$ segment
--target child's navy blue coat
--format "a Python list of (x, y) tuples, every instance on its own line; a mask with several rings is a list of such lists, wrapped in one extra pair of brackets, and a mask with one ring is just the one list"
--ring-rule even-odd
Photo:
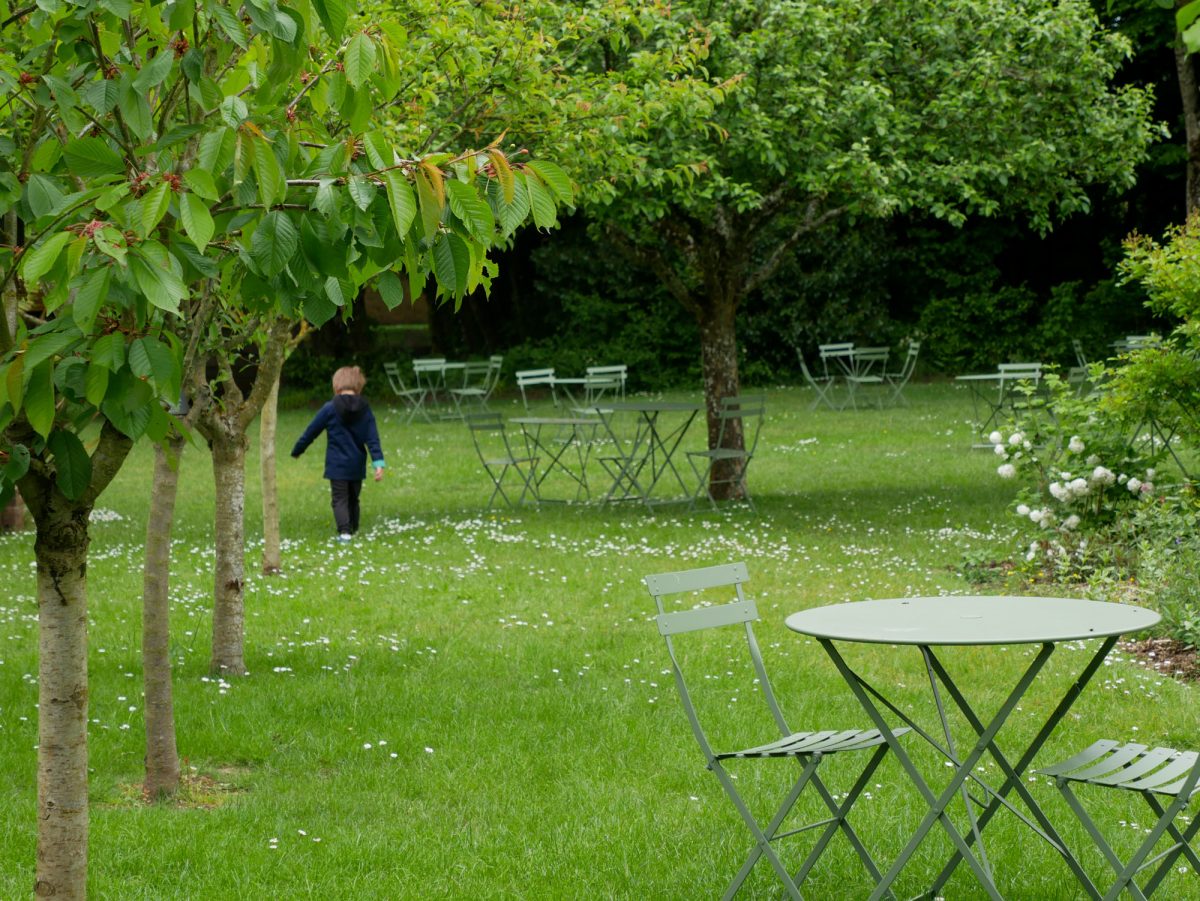
[(327, 432), (327, 443), (324, 478), (331, 480), (363, 480), (365, 476), (368, 448), (371, 454), (371, 460), (377, 465), (383, 465), (383, 455), (375, 419), (367, 401), (358, 394), (339, 394), (319, 410), (291, 451), (291, 457), (299, 457), (323, 430)]

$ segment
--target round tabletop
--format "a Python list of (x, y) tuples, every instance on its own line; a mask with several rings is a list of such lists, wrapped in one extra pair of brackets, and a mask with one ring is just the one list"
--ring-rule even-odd
[(785, 620), (789, 629), (818, 638), (856, 642), (917, 645), (989, 645), (1055, 642), (1113, 636), (1144, 630), (1162, 619), (1158, 613), (1132, 605), (1053, 597), (952, 596), (881, 599), (825, 606), (794, 613)]

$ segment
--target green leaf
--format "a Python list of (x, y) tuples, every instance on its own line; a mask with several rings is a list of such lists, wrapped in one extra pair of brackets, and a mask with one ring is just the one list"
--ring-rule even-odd
[(73, 330), (69, 332), (55, 332), (38, 336), (34, 339), (32, 334), (29, 348), (24, 357), (24, 365), (27, 370), (33, 370), (44, 362), (63, 353), (79, 341), (81, 336)]
[(144, 65), (133, 80), (133, 87), (140, 93), (144, 93), (157, 86), (164, 81), (170, 72), (174, 61), (174, 54), (169, 48), (163, 48), (149, 62)]
[(287, 188), (286, 181), (276, 156), (269, 143), (261, 139), (254, 139), (253, 144), (253, 166), (263, 204), (268, 207), (281, 200), (286, 196)]
[(534, 178), (526, 178), (525, 182), (529, 195), (534, 222), (537, 228), (549, 230), (557, 226), (557, 221), (554, 200), (549, 190)]
[(337, 311), (337, 306), (322, 293), (315, 293), (304, 299), (303, 306), (304, 317), (313, 325), (319, 327), (333, 318)]
[(94, 406), (99, 407), (103, 400), (108, 386), (110, 373), (108, 369), (98, 365), (89, 365), (85, 374), (85, 396), (88, 402)]
[(50, 436), (47, 444), (54, 457), (56, 473), (56, 484), (64, 496), (71, 500), (79, 500), (90, 486), (92, 475), (91, 460), (78, 437), (72, 432), (57, 429)]
[(83, 177), (92, 177), (113, 174), (123, 174), (125, 170), (123, 158), (119, 152), (109, 146), (105, 140), (97, 137), (87, 137), (69, 141), (63, 150), (68, 169), (71, 173)]
[(399, 277), (393, 272), (389, 270), (381, 273), (378, 278), (377, 285), (380, 296), (387, 308), (391, 310), (402, 304), (405, 300), (403, 285)]
[(127, 126), (140, 141), (147, 141), (153, 133), (153, 119), (147, 98), (145, 94), (136, 90), (128, 78), (122, 78), (120, 88), (118, 106)]
[(93, 241), (97, 249), (117, 262), (120, 266), (125, 266), (127, 248), (124, 237), (118, 230), (109, 225), (96, 231), (93, 235)]
[(243, 50), (248, 47), (248, 34), (244, 25), (231, 9), (222, 3), (214, 3), (209, 7), (220, 28), (231, 41)]
[(116, 107), (120, 96), (118, 81), (106, 79), (89, 83), (82, 88), (82, 95), (87, 103), (101, 116), (106, 116)]
[(124, 366), (126, 357), (124, 336), (119, 332), (114, 332), (99, 338), (94, 342), (90, 356), (94, 368), (100, 367), (112, 372), (118, 371)]
[(347, 21), (348, 15), (347, 9), (342, 0), (313, 0), (313, 5), (320, 21), (328, 34), (336, 41), (340, 41), (343, 32)]
[(331, 276), (325, 280), (325, 295), (336, 307), (343, 307), (345, 304), (345, 298), (340, 280)]
[(68, 242), (73, 238), (73, 234), (69, 232), (57, 232), (45, 240), (31, 251), (26, 251), (22, 261), (22, 277), (30, 284), (37, 284), (44, 275), (52, 269), (59, 255)]
[(364, 84), (374, 72), (376, 59), (376, 49), (374, 40), (364, 32), (360, 32), (350, 40), (344, 55), (344, 65), (347, 82), (353, 87), (357, 88)]
[(367, 210), (375, 197), (376, 189), (374, 184), (366, 177), (359, 175), (353, 175), (349, 180), (348, 184), (349, 192), (356, 205), (362, 210)]
[(433, 185), (423, 171), (418, 170), (415, 176), (423, 229), (427, 240), (432, 241), (438, 233), (442, 212), (442, 203), (434, 189)]
[(10, 445), (9, 452), (9, 460), (2, 470), (4, 478), (11, 483), (16, 481), (25, 475), (29, 468), (31, 460), (29, 448), (22, 444)]
[(1187, 3), (1179, 7), (1176, 12), (1176, 30), (1184, 34), (1200, 15), (1200, 0), (1192, 0), (1192, 2)]
[(195, 194), (189, 193), (181, 196), (180, 209), (181, 219), (185, 231), (199, 249), (203, 249), (211, 239), (214, 232), (214, 222), (206, 204)]
[(1195, 22), (1181, 33), (1182, 40), (1189, 53), (1197, 53), (1200, 49), (1200, 22)]
[(465, 291), (470, 260), (470, 253), (465, 243), (457, 235), (449, 234), (438, 235), (432, 249), (433, 272), (442, 292), (458, 298)]
[(463, 222), (474, 237), (487, 247), (494, 241), (495, 219), (489, 206), (469, 184), (456, 180), (449, 180), (446, 185), (450, 208)]
[(25, 381), (24, 374), (24, 361), (23, 356), (17, 356), (9, 365), (5, 374), (5, 385), (10, 405), (16, 413), (21, 409), (24, 392)]
[(102, 265), (86, 272), (76, 292), (72, 312), (73, 321), (85, 335), (91, 331), (98, 313), (107, 295), (112, 271), (108, 265)]
[(570, 179), (558, 165), (552, 162), (535, 160), (526, 163), (526, 169), (533, 172), (551, 191), (558, 202), (565, 205), (572, 205), (574, 201), (574, 191)]
[(212, 175), (205, 169), (191, 168), (183, 176), (183, 180), (193, 193), (208, 201), (215, 201), (219, 199), (220, 195), (216, 188)]
[(130, 267), (138, 287), (152, 305), (167, 312), (179, 313), (179, 305), (187, 295), (187, 290), (181, 278), (169, 263), (169, 254), (159, 245), (162, 259), (152, 259), (149, 253), (150, 247), (145, 245), (130, 253)]
[(266, 215), (255, 230), (251, 240), (250, 256), (267, 276), (279, 274), (285, 268), (297, 249), (299, 235), (295, 225), (287, 215), (278, 211), (272, 211)]
[(412, 187), (404, 177), (396, 170), (384, 172), (382, 176), (386, 186), (389, 204), (398, 235), (402, 239), (407, 235), (416, 215), (417, 207)]
[(52, 380), (53, 366), (51, 362), (45, 360), (33, 370), (25, 391), (24, 404), (26, 418), (37, 433), (44, 438), (50, 434), (55, 416), (55, 394)]
[(54, 180), (41, 174), (34, 174), (29, 177), (25, 187), (24, 196), (35, 218), (39, 218), (56, 208), (64, 196), (62, 191)]
[(137, 224), (139, 235), (144, 238), (148, 236), (160, 222), (167, 211), (171, 197), (171, 189), (169, 184), (162, 182), (142, 197), (141, 201), (140, 216)]

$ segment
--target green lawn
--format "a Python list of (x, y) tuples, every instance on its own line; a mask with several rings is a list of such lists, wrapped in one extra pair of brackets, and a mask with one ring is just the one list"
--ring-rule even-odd
[[(746, 560), (763, 620), (757, 634), (794, 728), (868, 725), (816, 644), (785, 630), (784, 615), (812, 605), (872, 597), (971, 592), (957, 571), (965, 552), (1006, 554), (1014, 541), (1007, 505), (1012, 486), (995, 477), (993, 456), (972, 450), (967, 394), (946, 385), (917, 385), (909, 409), (810, 413), (807, 391), (770, 390), (769, 416), (750, 481), (760, 514), (587, 506), (483, 512), (489, 489), (462, 425), (408, 425), (375, 394), (389, 471), (385, 482), (363, 487), (364, 533), (349, 547), (335, 544), (326, 483), (321, 479), (323, 440), (298, 462), (286, 457), (309, 412), (284, 413), (279, 427), (285, 575), (259, 577), (257, 457), (252, 454), (248, 505), (247, 678), (224, 681), (208, 677), (212, 548), (212, 483), (205, 449), (190, 448), (183, 463), (172, 582), (176, 704), (180, 748), (190, 769), (211, 781), (190, 807), (144, 806), (135, 800), (144, 748), (139, 663), (142, 547), (152, 454), (141, 445), (99, 505), (91, 558), (91, 895), (104, 899), (695, 898), (718, 896), (742, 860), (750, 839), (703, 763), (677, 701), (641, 575), (727, 561)], [(35, 854), (36, 615), (31, 534), (0, 536), (0, 567), (11, 587), (0, 613), (0, 898), (31, 897)], [(1091, 686), (1041, 760), (1098, 737), (1146, 736), (1152, 742), (1200, 746), (1200, 721), (1192, 690), (1117, 659)], [(1056, 855), (1004, 817), (989, 829), (989, 851), (1009, 898), (1081, 898)], [(858, 811), (859, 831), (883, 862), (894, 856), (923, 809), (897, 767), (888, 760)], [(744, 734), (757, 711), (748, 668), (723, 635), (701, 640), (694, 656), (711, 702)], [(950, 652), (947, 659), (988, 711), (1030, 655), (1028, 647)], [(923, 718), (933, 712), (916, 652), (881, 647), (850, 654)], [(1007, 747), (1029, 737), (1083, 658), (1082, 646), (1062, 649), (1009, 725)], [(843, 842), (836, 841), (809, 883), (812, 898), (865, 898), (869, 883)], [(738, 771), (749, 797), (774, 800), (794, 769), (754, 763)], [(1123, 846), (1136, 840), (1146, 810), (1105, 796), (1105, 814)], [(949, 847), (940, 833), (929, 841), (898, 885), (912, 896)], [(1069, 835), (1083, 841), (1051, 785), (1034, 787)], [(745, 897), (777, 897), (773, 876), (764, 864), (747, 885)], [(983, 897), (962, 866), (946, 897)], [(1200, 897), (1195, 876), (1174, 877), (1168, 897)], [(853, 774), (835, 759), (825, 778), (844, 788)], [(912, 743), (918, 763), (935, 774), (941, 763)], [(1088, 856), (1097, 877), (1106, 865)]]

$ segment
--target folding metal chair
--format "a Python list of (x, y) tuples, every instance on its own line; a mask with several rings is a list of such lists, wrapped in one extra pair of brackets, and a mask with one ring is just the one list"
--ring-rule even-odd
[[(877, 885), (882, 878), (879, 869), (846, 818), (889, 748), (878, 729), (861, 729), (791, 732), (774, 693), (751, 624), (759, 618), (754, 601), (745, 597), (742, 585), (749, 579), (746, 565), (741, 562), (644, 577), (644, 581), (657, 606), (657, 628), (665, 641), (684, 710), (704, 757), (755, 839), (755, 844), (722, 898), (732, 899), (758, 861), (765, 855), (791, 899), (802, 899), (799, 889), (835, 834), (841, 831)], [(686, 682), (675, 637), (705, 629), (742, 625), (757, 680), (780, 737), (733, 751), (716, 751), (710, 742)], [(738, 792), (735, 779), (725, 768), (730, 760), (764, 760), (790, 758), (801, 767), (800, 774), (767, 825), (760, 824)], [(829, 755), (875, 748), (851, 789), (838, 801), (817, 774), (818, 767)], [(783, 863), (772, 845), (781, 839), (814, 829), (823, 829), (794, 877)], [(663, 599), (669, 595), (732, 587), (737, 599), (730, 603), (667, 612)], [(832, 816), (785, 831), (780, 830), (801, 794), (810, 784)], [(728, 651), (722, 650), (723, 669)]]
[(463, 403), (471, 403), (476, 404), (480, 412), (487, 412), (489, 399), (499, 379), (503, 361), (503, 355), (492, 355), (487, 362), (468, 362), (464, 367), (463, 387), (453, 389), (449, 392), (454, 402), (456, 412), (460, 417), (464, 416)]
[(839, 409), (835, 404), (832, 397), (834, 378), (829, 375), (815, 376), (810, 372), (802, 355), (798, 353), (801, 371), (806, 382), (816, 393), (816, 397), (810, 407), (811, 411), (823, 404), (835, 411)]
[(614, 397), (624, 400), (627, 377), (627, 365), (621, 364), (587, 367), (585, 373), (585, 405), (591, 407), (610, 392)]
[[(698, 481), (689, 509), (693, 509), (699, 497), (706, 494), (714, 510), (718, 506), (712, 490), (716, 485), (727, 484), (740, 487), (742, 495), (752, 510), (756, 512), (746, 481), (746, 471), (754, 455), (765, 412), (765, 396), (729, 396), (721, 399), (718, 413), (719, 425), (717, 447), (709, 450), (688, 452), (688, 460)], [(726, 475), (711, 482), (713, 470), (719, 465), (727, 465), (731, 471)], [(728, 437), (740, 432), (742, 448), (724, 446)]]
[(891, 390), (891, 401), (896, 403), (909, 404), (903, 394), (903, 390), (913, 375), (921, 345), (920, 341), (913, 341), (909, 343), (905, 360), (898, 372), (883, 371), (883, 376)]
[[(437, 408), (443, 399), (442, 395), (445, 389), (446, 358), (441, 357), (414, 358), (413, 363), (414, 377), (418, 388), (425, 392), (424, 407), (428, 417), (428, 412), (431, 407)], [(433, 410), (440, 414), (438, 409)]]
[(554, 368), (545, 368), (516, 371), (515, 376), (517, 386), (521, 395), (523, 407), (527, 413), (529, 408), (526, 389), (530, 387), (549, 386), (552, 399), (557, 407), (557, 397), (554, 386), (555, 376)]
[[(536, 506), (538, 501), (535, 480), (538, 458), (534, 456), (518, 456), (513, 453), (504, 424), (499, 414), (469, 414), (464, 417), (482, 466), (494, 484), (494, 490), (489, 500), (487, 509), (491, 509), (497, 497), (501, 497), (512, 509), (524, 503), (527, 497), (531, 498)], [(521, 491), (515, 502), (505, 490), (504, 483), (511, 471), (520, 482)]]
[(427, 422), (431, 421), (424, 407), (425, 391), (419, 388), (408, 388), (405, 384), (397, 364), (390, 362), (384, 362), (384, 369), (390, 386), (394, 393), (404, 401), (407, 409), (406, 423), (410, 423), (416, 415), (421, 415)]
[[(1176, 860), (1183, 854), (1193, 869), (1193, 879), (1200, 870), (1200, 860), (1190, 844), (1200, 828), (1200, 817), (1195, 814), (1183, 830), (1174, 822), (1196, 794), (1200, 777), (1200, 754), (1159, 747), (1150, 749), (1140, 744), (1100, 740), (1063, 762), (1035, 771), (1055, 778), (1057, 786), (1117, 875), (1116, 880), (1103, 896), (1106, 901), (1114, 901), (1126, 890), (1135, 900), (1148, 898), (1170, 872)], [(1129, 860), (1123, 863), (1086, 811), (1070, 786), (1071, 782), (1125, 790), (1140, 795), (1158, 818)], [(1142, 870), (1156, 865), (1147, 883), (1139, 887), (1134, 879)], [(1148, 860), (1165, 833), (1174, 842)], [(1094, 899), (1102, 896), (1089, 883), (1086, 887)]]

